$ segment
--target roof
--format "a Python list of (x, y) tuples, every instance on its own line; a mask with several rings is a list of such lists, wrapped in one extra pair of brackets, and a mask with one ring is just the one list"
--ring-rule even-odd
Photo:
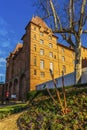
[[(58, 45), (65, 48), (70, 50), (73, 51), (75, 50), (71, 47), (73, 46), (67, 46), (63, 44), (59, 43), (56, 44)], [(87, 47), (85, 47), (82, 45), (81, 47), (85, 49), (87, 49)]]
[(58, 45), (67, 49), (68, 49), (72, 51), (75, 51), (70, 47), (72, 46), (68, 46), (58, 43), (56, 44)]
[(19, 52), (19, 48), (20, 50), (23, 46), (23, 44), (19, 43), (18, 43), (15, 49), (12, 53), (15, 54), (18, 50)]
[(36, 24), (35, 25), (43, 27), (44, 29), (48, 29), (51, 30), (44, 21), (44, 20), (37, 16), (36, 16), (32, 17), (32, 18), (25, 28), (26, 30), (30, 23)]
[(35, 24), (40, 26), (44, 28), (49, 28), (47, 25), (40, 17), (36, 16), (32, 18), (31, 21), (31, 22), (35, 23)]
[(12, 53), (13, 55), (17, 53), (15, 52), (18, 52), (23, 46), (23, 44), (19, 43), (16, 45), (16, 47), (13, 52), (9, 53), (11, 54), (5, 59), (11, 58), (9, 57), (12, 57)]
[(87, 49), (87, 47), (86, 47), (82, 45), (82, 48)]
[[(49, 33), (49, 36), (51, 34), (53, 36), (57, 38), (59, 38), (55, 35), (54, 35), (51, 29), (52, 28), (49, 28), (45, 22), (44, 21), (44, 20), (37, 16), (34, 17), (33, 16), (30, 22), (29, 22), (25, 28), (26, 30), (29, 26), (31, 22), (32, 23), (35, 25), (44, 29), (44, 32)], [(27, 34), (25, 34), (24, 34), (21, 39), (22, 41), (23, 39), (26, 35)]]

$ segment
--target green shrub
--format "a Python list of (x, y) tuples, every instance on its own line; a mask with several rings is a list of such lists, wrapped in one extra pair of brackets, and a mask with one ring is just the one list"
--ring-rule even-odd
[[(29, 91), (27, 94), (27, 100), (31, 101), (36, 98), (39, 97), (45, 96), (49, 96), (47, 90), (45, 89), (41, 90), (38, 91), (36, 90), (32, 91)], [(70, 86), (66, 86), (65, 89), (69, 91), (70, 87), (71, 89), (78, 88), (83, 87), (87, 87), (87, 83), (83, 83), (85, 84), (79, 84)], [(55, 95), (55, 87), (54, 89), (50, 89), (51, 94), (54, 95)], [(57, 89), (60, 91), (62, 91), (62, 87), (61, 87)], [(74, 93), (78, 93), (78, 90), (75, 89), (74, 92)], [(71, 90), (70, 89), (70, 91), (71, 91)], [(87, 90), (86, 89), (86, 91), (87, 91)]]
[[(21, 126), (25, 129), (24, 130), (30, 129), (31, 130), (64, 130), (72, 130), (78, 129), (78, 130), (82, 129), (86, 130), (87, 128), (87, 89), (86, 87), (82, 89), (68, 89), (68, 91), (66, 91), (67, 99), (67, 104), (69, 109), (70, 107), (70, 112), (66, 115), (61, 115), (59, 104), (59, 102), (57, 105), (53, 104), (52, 100), (48, 98), (48, 99), (37, 101), (36, 105), (32, 105), (31, 109), (30, 109), (20, 117)], [(44, 92), (40, 91), (39, 91), (36, 97), (45, 95), (46, 90), (42, 91)], [(54, 90), (52, 90), (51, 91), (54, 95)], [(39, 93), (40, 92), (42, 93)], [(35, 98), (35, 95), (34, 96)]]

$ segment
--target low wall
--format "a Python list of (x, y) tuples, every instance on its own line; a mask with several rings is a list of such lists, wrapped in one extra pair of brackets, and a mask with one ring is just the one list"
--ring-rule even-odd
[[(67, 86), (74, 85), (75, 83), (75, 72), (69, 74), (65, 75), (64, 76), (64, 85)], [(50, 80), (50, 81), (40, 84), (36, 86), (36, 90), (42, 90), (45, 84), (46, 84), (48, 88), (54, 88), (54, 85), (52, 80)], [(87, 83), (87, 67), (85, 68), (83, 68), (82, 71), (81, 83)], [(62, 85), (62, 77), (57, 78), (55, 79), (56, 81), (57, 87), (61, 87)]]
[(82, 72), (81, 83), (87, 83), (87, 67), (85, 68), (83, 68)]

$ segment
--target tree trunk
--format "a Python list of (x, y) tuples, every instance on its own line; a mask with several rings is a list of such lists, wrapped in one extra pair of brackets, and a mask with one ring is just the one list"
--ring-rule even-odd
[(81, 83), (82, 69), (82, 62), (81, 49), (81, 40), (77, 40), (77, 45), (75, 49), (76, 53), (75, 51), (75, 77), (76, 81), (75, 82), (76, 84)]

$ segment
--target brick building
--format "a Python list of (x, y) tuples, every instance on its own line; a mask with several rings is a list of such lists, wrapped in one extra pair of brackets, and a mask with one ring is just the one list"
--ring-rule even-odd
[[(6, 74), (6, 90), (8, 90), (12, 96), (12, 94), (17, 94), (17, 99), (24, 99), (26, 96), (26, 94), (28, 91), (35, 90), (35, 86), (46, 81), (51, 80), (51, 77), (49, 71), (50, 67), (53, 70), (55, 78), (61, 76), (61, 73), (63, 69), (65, 74), (66, 74), (70, 73), (74, 71), (74, 67), (75, 55), (73, 49), (70, 48), (59, 43), (57, 43), (58, 37), (53, 34), (51, 30), (42, 19), (37, 16), (35, 17), (33, 17), (25, 29), (26, 31), (23, 37), (22, 36), (23, 44), (18, 43), (14, 51), (11, 53), (10, 54), (7, 59)], [(84, 60), (83, 66), (85, 67), (85, 64), (87, 56), (87, 49), (84, 47), (82, 47), (82, 57)]]
[(0, 82), (0, 101), (3, 102), (5, 97), (5, 93), (4, 90), (5, 86), (4, 88), (4, 83), (2, 82)]

